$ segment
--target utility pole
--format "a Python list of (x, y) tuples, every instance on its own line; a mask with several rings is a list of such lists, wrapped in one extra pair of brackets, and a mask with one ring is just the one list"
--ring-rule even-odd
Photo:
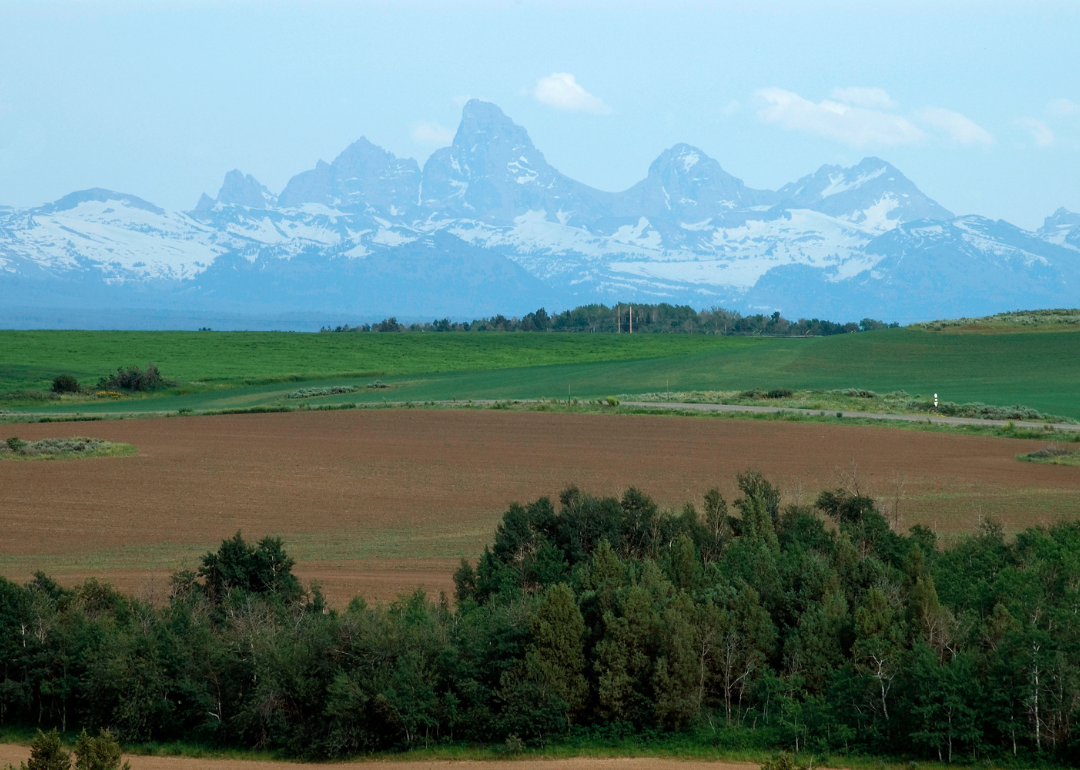
[(629, 308), (629, 333), (631, 334), (633, 333), (632, 314), (632, 305), (630, 305)]
[(621, 334), (621, 304), (617, 306), (617, 333)]

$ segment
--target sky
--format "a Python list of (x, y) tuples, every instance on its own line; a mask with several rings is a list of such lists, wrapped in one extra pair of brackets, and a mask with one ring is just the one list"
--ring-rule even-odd
[(852, 165), (872, 154), (892, 163), (934, 199), (957, 214), (979, 214), (1034, 229), (1059, 206), (1080, 212), (1080, 2), (816, 1), (812, 2), (527, 2), (285, 2), (182, 0), (1, 0), (0, 5), (0, 205), (36, 206), (82, 188), (101, 187), (136, 195), (164, 207), (189, 211), (203, 192), (215, 196), (225, 173), (237, 167), (279, 193), (291, 176), (333, 158), (359, 136), (420, 163), (451, 140), (467, 98), (491, 100), (527, 129), (534, 143), (561, 173), (603, 190), (623, 190), (643, 178), (652, 160), (678, 141), (697, 146), (751, 187), (775, 189), (826, 164)]

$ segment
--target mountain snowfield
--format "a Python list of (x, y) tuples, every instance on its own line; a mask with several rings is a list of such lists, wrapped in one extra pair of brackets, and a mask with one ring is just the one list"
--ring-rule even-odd
[(681, 143), (659, 154), (642, 181), (622, 193), (600, 191), (566, 177), (550, 165), (525, 132), (492, 103), (467, 102), (453, 144), (433, 153), (422, 168), (360, 138), (334, 160), (294, 176), (278, 196), (242, 171), (229, 171), (216, 198), (204, 195), (191, 212), (167, 211), (131, 195), (91, 188), (35, 209), (0, 208), (0, 323), (20, 325), (48, 310), (97, 313), (117, 326), (139, 327), (151, 312), (217, 314), (242, 327), (245, 317), (303, 314), (328, 321), (521, 313), (544, 304), (550, 311), (590, 302), (667, 302), (843, 320), (867, 317), (908, 321), (1080, 303), (1080, 215), (1059, 208), (1036, 233), (976, 216), (955, 217), (884, 160), (871, 157), (850, 168), (827, 166), (776, 191), (749, 189), (699, 149)]

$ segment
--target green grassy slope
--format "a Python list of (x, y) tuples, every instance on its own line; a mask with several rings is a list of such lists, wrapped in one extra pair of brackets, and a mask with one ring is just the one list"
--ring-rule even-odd
[[(672, 390), (713, 390), (787, 387), (801, 389), (864, 388), (884, 392), (902, 389), (926, 396), (937, 392), (942, 400), (1004, 404), (1021, 403), (1051, 413), (1080, 418), (1080, 332), (986, 335), (942, 334), (899, 329), (806, 340), (773, 339), (760, 344), (645, 360), (597, 363), (484, 373), (467, 372), (403, 378), (409, 385), (393, 392), (393, 399), (565, 397), (568, 384), (574, 396), (591, 396)], [(368, 399), (385, 397), (385, 391), (365, 394)]]
[(609, 335), (501, 333), (361, 334), (318, 334), (242, 332), (96, 332), (74, 331), (0, 331), (0, 391), (47, 388), (58, 373), (69, 373), (88, 385), (121, 366), (157, 364), (166, 376), (185, 382), (239, 384), (285, 378), (315, 379), (358, 374), (369, 376), (409, 373), (491, 369), (593, 361), (621, 360), (759, 345), (761, 340), (691, 335)]
[[(319, 384), (365, 384), (377, 376), (394, 387), (310, 400), (316, 402), (561, 397), (589, 397), (670, 390), (717, 390), (788, 387), (798, 389), (865, 388), (883, 392), (902, 389), (925, 396), (937, 392), (943, 400), (1027, 405), (1049, 413), (1080, 418), (1080, 331), (991, 334), (938, 333), (904, 328), (812, 339), (760, 339), (670, 335), (458, 334), (319, 335), (277, 334), (34, 332), (0, 332), (0, 391), (43, 386), (57, 373), (70, 372), (88, 381), (122, 363), (156, 362), (168, 377), (221, 384), (230, 388), (138, 400), (82, 404), (79, 411), (235, 408), (276, 402), (299, 386), (295, 381), (246, 386), (241, 383), (286, 378), (328, 380)], [(71, 405), (35, 404), (33, 411), (71, 410)]]

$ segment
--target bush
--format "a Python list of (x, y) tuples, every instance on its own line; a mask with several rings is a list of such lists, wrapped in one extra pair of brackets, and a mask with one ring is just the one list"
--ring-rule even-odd
[(121, 765), (122, 756), (121, 747), (112, 732), (106, 729), (99, 731), (98, 737), (91, 737), (84, 729), (78, 738), (75, 749), (76, 759), (75, 770), (130, 770), (130, 765), (126, 762)]
[(4, 401), (48, 401), (57, 400), (61, 397), (57, 392), (46, 391), (18, 390), (16, 391), (9, 391), (1, 395)]
[(59, 375), (53, 381), (51, 390), (55, 393), (76, 393), (80, 391), (80, 386), (76, 378), (70, 375)]
[(288, 399), (303, 399), (323, 396), (352, 393), (359, 389), (354, 386), (331, 386), (329, 387), (303, 388), (289, 393), (284, 397)]
[(40, 729), (31, 743), (31, 755), (28, 763), (21, 765), (19, 770), (70, 770), (71, 764), (71, 758), (70, 753), (64, 750), (61, 740), (57, 731), (53, 729), (48, 733), (43, 733)]
[(765, 398), (770, 399), (790, 398), (793, 394), (793, 390), (786, 388), (771, 389), (765, 394)]
[(838, 391), (843, 395), (856, 398), (874, 399), (878, 397), (877, 393), (873, 391), (862, 389), (849, 388), (844, 390)]
[(110, 442), (97, 438), (78, 437), (64, 438), (48, 438), (33, 442), (24, 441), (16, 437), (9, 437), (4, 445), (0, 445), (0, 455), (9, 452), (29, 457), (67, 455), (90, 455), (109, 450), (115, 446)]
[(122, 367), (118, 368), (116, 374), (100, 380), (97, 386), (99, 390), (112, 390), (117, 389), (131, 391), (151, 391), (172, 386), (177, 383), (164, 378), (155, 364), (149, 363), (145, 371), (141, 371), (137, 366)]
[(806, 770), (807, 766), (797, 761), (795, 757), (789, 752), (783, 752), (771, 758), (761, 765), (761, 770)]
[(610, 396), (605, 399), (606, 404), (610, 406), (619, 406), (620, 402), (619, 399), (613, 396)]

